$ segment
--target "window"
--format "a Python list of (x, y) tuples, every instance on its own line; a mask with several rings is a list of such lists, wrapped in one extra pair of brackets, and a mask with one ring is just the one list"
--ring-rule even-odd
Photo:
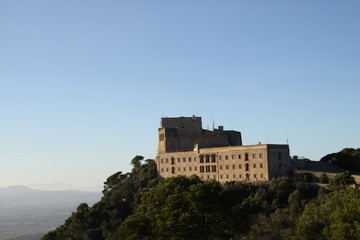
[(220, 179), (224, 178), (223, 177), (223, 175), (220, 175)]
[(165, 169), (161, 168), (161, 172), (164, 172), (164, 170)]
[(230, 176), (226, 175), (226, 179), (230, 178), (228, 177)]
[(191, 162), (191, 157), (189, 157), (189, 162)]
[(242, 174), (239, 174), (239, 178), (240, 180), (242, 176), (240, 175)]
[(225, 159), (228, 160), (228, 156), (226, 154)]
[(206, 155), (206, 163), (209, 163), (210, 161), (209, 155)]
[(178, 164), (180, 162), (180, 158), (178, 158)]
[(249, 171), (249, 164), (247, 164), (249, 163), (245, 164), (245, 171)]
[(219, 156), (219, 160), (222, 160), (222, 156)]
[(203, 163), (204, 161), (203, 155), (200, 155), (200, 163)]
[(206, 172), (210, 172), (210, 166), (206, 166)]
[(184, 166), (183, 171), (186, 171), (186, 167), (185, 168)]
[(194, 169), (195, 168), (194, 170), (197, 171), (197, 167), (195, 165)]
[(204, 166), (200, 166), (200, 173), (204, 172)]
[(239, 169), (243, 168), (242, 167), (240, 163), (239, 165)]
[(159, 140), (162, 141), (164, 140), (164, 133), (161, 133), (159, 136)]
[(249, 174), (246, 174), (246, 179), (245, 180), (247, 181), (251, 180), (249, 178)]
[(235, 169), (235, 165), (232, 165), (232, 169)]
[(239, 153), (238, 158), (239, 159), (241, 159), (241, 155)]
[(261, 174), (260, 177), (263, 178), (263, 174)]
[(234, 180), (236, 178), (234, 173), (233, 178)]
[(254, 174), (254, 178), (256, 178), (256, 174)]
[(207, 175), (207, 179), (210, 179), (210, 177), (211, 176)]
[(212, 172), (216, 172), (216, 165), (213, 165), (212, 168)]
[(260, 168), (263, 168), (263, 164), (261, 162), (260, 164)]
[(161, 163), (163, 163), (163, 159), (161, 159)]
[(196, 161), (196, 157), (194, 157), (194, 161)]
[(216, 157), (217, 156), (213, 155), (211, 157), (212, 162), (216, 162)]
[(228, 169), (228, 165), (226, 165), (226, 169)]
[(232, 155), (232, 159), (235, 159), (235, 155)]
[(166, 163), (168, 163), (168, 159), (166, 157)]
[(184, 162), (186, 162), (186, 158), (184, 156), (183, 161)]
[(259, 153), (259, 158), (263, 158), (263, 153)]
[(256, 164), (253, 164), (253, 168), (256, 168)]
[(189, 167), (189, 171), (192, 171), (192, 169), (193, 168)]
[(222, 169), (222, 165), (221, 164), (219, 168), (220, 168), (221, 171)]
[(170, 168), (172, 169), (171, 172), (172, 170), (172, 174), (175, 174), (175, 167)]
[(175, 160), (172, 156), (171, 160), (171, 164), (174, 165), (175, 164)]
[(179, 166), (178, 169), (179, 173), (181, 169)]
[(249, 160), (248, 157), (248, 153), (245, 153), (245, 161)]
[(166, 172), (168, 172), (168, 168), (166, 168)]
[(255, 160), (256, 157), (256, 154), (254, 154), (256, 153), (252, 154), (252, 156)]

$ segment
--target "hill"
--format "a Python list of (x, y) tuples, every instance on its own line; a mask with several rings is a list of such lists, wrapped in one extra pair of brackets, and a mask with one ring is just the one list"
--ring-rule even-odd
[(153, 160), (147, 160), (143, 165), (141, 156), (137, 156), (131, 161), (134, 167), (130, 173), (117, 172), (109, 177), (105, 183), (102, 199), (91, 207), (84, 203), (79, 205), (76, 211), (59, 227), (43, 236), (41, 240), (61, 240), (65, 239), (88, 240), (117, 240), (121, 239), (136, 240), (196, 239), (207, 240), (213, 239), (266, 240), (277, 240), (360, 239), (359, 223), (360, 219), (360, 190), (347, 187), (354, 181), (350, 174), (340, 174), (330, 181), (329, 188), (324, 188), (313, 182), (304, 182), (297, 176), (280, 177), (271, 181), (256, 184), (239, 182), (229, 182), (223, 185), (213, 180), (205, 181), (194, 175), (190, 177), (179, 176), (166, 179), (158, 179), (156, 171), (156, 166)]

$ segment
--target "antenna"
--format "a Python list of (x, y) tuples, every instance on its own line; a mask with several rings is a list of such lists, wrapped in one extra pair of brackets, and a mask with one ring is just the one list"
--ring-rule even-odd
[(213, 132), (215, 128), (214, 116), (213, 117)]
[(288, 146), (289, 144), (288, 132), (286, 133), (287, 135), (287, 140), (286, 138), (287, 144)]

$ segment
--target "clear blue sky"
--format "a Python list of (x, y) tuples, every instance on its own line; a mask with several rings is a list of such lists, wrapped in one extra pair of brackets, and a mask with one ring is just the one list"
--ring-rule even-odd
[(360, 147), (360, 1), (348, 1), (162, 1), (13, 1), (0, 1), (0, 186), (19, 184), (56, 183), (60, 182), (77, 186), (101, 189), (106, 177), (117, 171), (129, 171), (130, 161), (137, 153), (151, 159), (156, 155), (157, 131), (161, 116), (189, 116), (197, 114), (203, 117), (203, 127), (219, 125), (242, 132), (243, 144), (270, 143), (286, 143), (288, 138), (292, 155), (304, 156), (316, 160), (329, 153), (338, 151), (346, 147)]

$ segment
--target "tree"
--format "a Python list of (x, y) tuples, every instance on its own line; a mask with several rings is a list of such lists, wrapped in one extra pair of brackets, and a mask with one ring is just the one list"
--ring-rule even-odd
[(345, 190), (336, 191), (325, 196), (324, 198), (312, 203), (308, 204), (298, 220), (297, 227), (298, 234), (301, 239), (308, 240), (320, 240), (322, 239), (341, 240), (345, 239), (350, 240), (360, 239), (360, 189), (347, 189)]
[(331, 179), (330, 180), (330, 186), (334, 189), (343, 189), (351, 185), (356, 183), (354, 178), (352, 177), (350, 172), (348, 171), (345, 172), (337, 174)]
[(329, 154), (323, 157), (320, 161), (328, 161), (343, 169), (351, 171), (360, 171), (360, 148), (355, 149), (353, 148), (346, 148), (336, 153)]
[(329, 183), (329, 179), (326, 173), (322, 173), (319, 178), (319, 182), (324, 184), (328, 184)]
[(144, 158), (143, 156), (137, 155), (131, 160), (131, 164), (132, 164), (134, 169), (136, 170), (140, 168), (141, 166), (141, 162)]

